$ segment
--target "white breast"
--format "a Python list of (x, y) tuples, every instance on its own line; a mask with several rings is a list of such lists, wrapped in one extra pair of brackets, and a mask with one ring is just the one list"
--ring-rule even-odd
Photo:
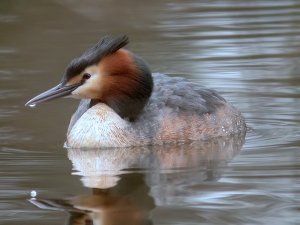
[(123, 119), (117, 114), (109, 107), (104, 104), (100, 103), (87, 110), (74, 125), (68, 134), (67, 141), (67, 146), (74, 148), (82, 148), (86, 147), (90, 148), (111, 147), (123, 147), (130, 146), (138, 141), (129, 133), (130, 124), (128, 121)]

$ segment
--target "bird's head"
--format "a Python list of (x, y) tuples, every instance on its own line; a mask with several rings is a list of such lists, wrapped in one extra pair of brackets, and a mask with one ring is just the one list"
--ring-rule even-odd
[(116, 37), (106, 36), (94, 46), (83, 53), (80, 57), (73, 59), (67, 68), (60, 83), (56, 86), (42, 93), (28, 101), (25, 105), (30, 106), (62, 97), (71, 97), (81, 99), (90, 99), (96, 102), (101, 102), (106, 104), (122, 117), (127, 117), (133, 119), (139, 114), (147, 102), (151, 94), (153, 87), (153, 82), (150, 70), (145, 62), (140, 58), (127, 50), (122, 48), (129, 42), (127, 36), (123, 35)]

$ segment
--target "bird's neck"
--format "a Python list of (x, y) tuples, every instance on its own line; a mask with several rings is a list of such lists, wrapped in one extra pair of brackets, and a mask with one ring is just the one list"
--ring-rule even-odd
[(123, 88), (115, 88), (116, 91), (110, 93), (106, 95), (104, 95), (102, 99), (92, 99), (90, 103), (90, 108), (100, 102), (104, 103), (114, 110), (120, 117), (124, 119), (128, 119), (129, 121), (133, 121), (137, 119), (142, 112), (150, 97), (152, 92), (153, 86), (153, 82), (151, 74), (146, 74), (148, 75), (143, 75), (138, 77), (123, 85)]
[(144, 60), (126, 50), (121, 49), (112, 55), (105, 58), (101, 61), (100, 70), (103, 74), (109, 74), (102, 77), (102, 81), (105, 85), (102, 90), (100, 99), (98, 101), (92, 100), (91, 105), (95, 104), (100, 101), (100, 102), (104, 103), (114, 110), (121, 118), (126, 118), (133, 122), (142, 112), (151, 95), (153, 87), (153, 80), (151, 72)]

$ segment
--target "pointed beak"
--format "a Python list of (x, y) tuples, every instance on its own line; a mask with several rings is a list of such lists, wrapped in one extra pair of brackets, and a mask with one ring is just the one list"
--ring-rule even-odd
[(65, 97), (71, 95), (72, 92), (83, 83), (74, 84), (74, 85), (65, 86), (61, 83), (56, 86), (40, 94), (28, 101), (25, 105), (26, 106), (35, 106), (35, 105), (40, 103), (45, 102), (56, 99), (61, 97)]

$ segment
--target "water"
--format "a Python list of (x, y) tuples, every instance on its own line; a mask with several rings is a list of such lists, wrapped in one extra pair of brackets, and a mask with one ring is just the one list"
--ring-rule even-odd
[(33, 108), (36, 107), (36, 104), (29, 104), (29, 107)]
[[(300, 224), (300, 184), (300, 129), (300, 78), (300, 1), (295, 0), (277, 1), (203, 1), (189, 0), (184, 2), (175, 0), (139, 2), (135, 1), (90, 1), (86, 3), (79, 1), (0, 1), (0, 200), (0, 224), (30, 224), (90, 224), (91, 220), (108, 224), (264, 224)], [(108, 33), (115, 34), (126, 33), (131, 41), (129, 48), (147, 60), (153, 71), (188, 77), (219, 92), (242, 111), (250, 128), (245, 140), (240, 136), (217, 141), (175, 146), (131, 149), (118, 149), (111, 151), (90, 151), (66, 150), (62, 147), (70, 117), (78, 102), (74, 100), (64, 99), (42, 104), (32, 109), (24, 107), (25, 102), (37, 94), (55, 85), (60, 79), (66, 65), (74, 57)]]

